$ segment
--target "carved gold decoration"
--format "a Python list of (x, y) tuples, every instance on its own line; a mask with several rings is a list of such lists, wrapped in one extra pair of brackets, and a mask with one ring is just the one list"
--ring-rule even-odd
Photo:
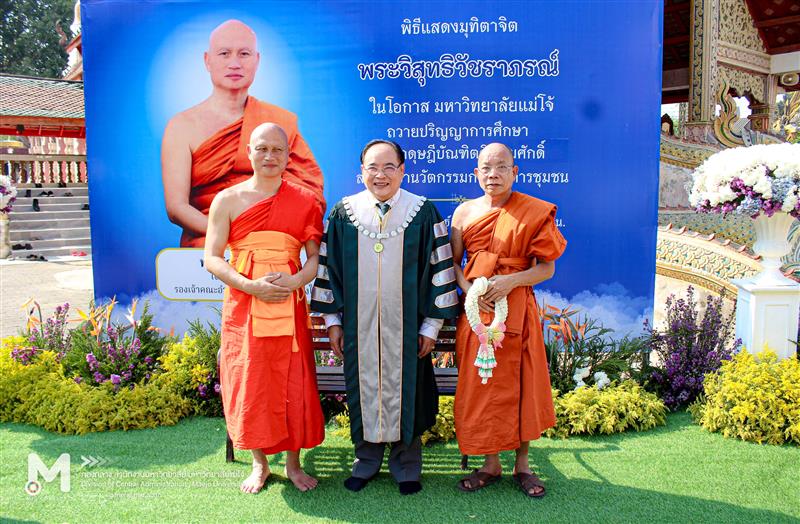
[(770, 74), (770, 56), (766, 53), (752, 50), (727, 42), (719, 41), (718, 59), (721, 63), (764, 74)]
[(733, 44), (746, 49), (766, 53), (763, 43), (760, 38), (758, 31), (753, 24), (753, 20), (748, 10), (744, 0), (721, 0), (719, 15), (719, 33), (720, 39), (728, 43)]
[(686, 142), (674, 137), (662, 135), (660, 145), (660, 160), (668, 164), (695, 169), (697, 167), (710, 156), (721, 149), (720, 148), (708, 145), (698, 144)]
[(692, 0), (692, 10), (691, 51), (690, 63), (691, 79), (689, 100), (690, 104), (690, 120), (694, 122), (710, 122), (714, 115), (714, 102), (715, 84), (717, 76), (717, 57), (719, 26), (718, 13), (721, 0)]
[(764, 103), (766, 99), (765, 94), (765, 85), (766, 75), (761, 75), (723, 66), (719, 68), (719, 80), (720, 84), (724, 81), (738, 92), (739, 96), (744, 96), (744, 92), (750, 92), (755, 99), (759, 102)]
[(715, 136), (724, 147), (735, 147), (744, 145), (744, 141), (741, 136), (734, 128), (739, 118), (737, 107), (735, 102), (729, 92), (729, 84), (724, 75), (720, 80), (720, 86), (717, 95), (717, 101), (721, 106), (720, 114), (714, 121), (714, 128)]
[(676, 232), (659, 227), (657, 246), (657, 273), (697, 284), (718, 293), (723, 289), (735, 295), (736, 289), (730, 280), (752, 276), (760, 270), (760, 263), (745, 252), (705, 236), (695, 234), (687, 234), (684, 229)]
[(660, 210), (658, 214), (658, 225), (664, 227), (671, 225), (669, 229), (674, 232), (684, 229), (684, 235), (696, 234), (709, 236), (714, 235), (714, 239), (724, 245), (729, 243), (736, 244), (738, 250), (742, 246), (751, 246), (754, 241), (754, 234), (752, 220), (747, 216), (735, 214), (724, 215), (713, 213), (698, 213), (693, 210), (689, 211), (669, 210)]

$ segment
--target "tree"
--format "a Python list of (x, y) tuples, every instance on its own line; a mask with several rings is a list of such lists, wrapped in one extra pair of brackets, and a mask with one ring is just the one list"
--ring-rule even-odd
[(0, 73), (15, 74), (44, 77), (61, 78), (67, 63), (67, 55), (59, 41), (60, 37), (56, 30), (56, 24), (59, 20), (68, 39), (70, 35), (69, 27), (73, 18), (74, 0), (0, 0)]

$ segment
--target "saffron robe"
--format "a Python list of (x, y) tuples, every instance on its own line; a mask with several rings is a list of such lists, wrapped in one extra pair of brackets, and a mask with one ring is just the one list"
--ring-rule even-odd
[[(313, 447), (321, 443), (324, 437), (324, 422), (316, 381), (316, 368), (309, 327), (307, 304), (302, 287), (283, 303), (267, 303), (236, 289), (225, 288), (222, 317), (220, 377), (222, 398), (228, 432), (237, 449), (261, 449), (267, 454)], [(307, 240), (319, 241), (322, 234), (321, 211), (313, 195), (309, 191), (284, 181), (276, 195), (257, 202), (231, 222), (229, 241), (232, 265), (241, 273), (251, 279), (258, 278), (269, 272), (282, 271), (293, 274), (300, 269), (299, 250)]]
[[(483, 384), (474, 363), (480, 344), (471, 328), (464, 312), (457, 321), (456, 356), (459, 373), (454, 407), (456, 434), (461, 452), (466, 455), (485, 455), (518, 448), (521, 442), (538, 439), (543, 431), (556, 423), (541, 322), (538, 313), (537, 304), (532, 287), (517, 287), (509, 294), (505, 339), (495, 353), (497, 366), (487, 384)], [(520, 193), (514, 192), (504, 206), (480, 217), (463, 229), (463, 239), (468, 259), (463, 273), (468, 280), (523, 271), (533, 266), (538, 261), (553, 261), (563, 253), (567, 243), (555, 225), (556, 205)], [(481, 312), (481, 319), (487, 326), (492, 320), (493, 314)]]
[(430, 357), (419, 359), (418, 333), (424, 318), (436, 319), (455, 318), (458, 312), (458, 301), (447, 227), (435, 206), (424, 198), (400, 189), (399, 198), (384, 218), (382, 251), (376, 252), (379, 216), (372, 196), (367, 190), (344, 199), (331, 210), (321, 246), (320, 266), (312, 295), (312, 310), (324, 313), (341, 313), (344, 336), (344, 374), (353, 441), (379, 443), (403, 441), (407, 444), (434, 424), (438, 410), (438, 395)]
[[(253, 172), (246, 148), (253, 130), (262, 123), (269, 122), (278, 124), (287, 134), (290, 151), (289, 160), (282, 178), (311, 190), (324, 211), (325, 205), (323, 194), (323, 177), (311, 151), (298, 130), (296, 114), (248, 96), (242, 118), (221, 129), (201, 144), (192, 154), (190, 204), (207, 216), (213, 198), (222, 190), (243, 181), (252, 176)], [(205, 236), (185, 229), (181, 237), (181, 247), (204, 247)]]

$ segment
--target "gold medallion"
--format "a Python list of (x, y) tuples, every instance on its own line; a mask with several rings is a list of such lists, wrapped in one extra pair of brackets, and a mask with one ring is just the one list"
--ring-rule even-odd
[(373, 247), (373, 248), (376, 253), (380, 253), (383, 251), (384, 247), (384, 245), (380, 242), (376, 242)]

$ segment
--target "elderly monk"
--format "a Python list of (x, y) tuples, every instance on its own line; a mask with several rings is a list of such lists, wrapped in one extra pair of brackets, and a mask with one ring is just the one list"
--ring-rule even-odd
[(166, 126), (162, 144), (162, 173), (166, 209), (170, 221), (183, 228), (180, 247), (202, 247), (205, 241), (210, 203), (218, 192), (250, 178), (252, 171), (246, 149), (248, 139), (255, 127), (264, 122), (277, 123), (287, 135), (289, 146), (289, 162), (282, 176), (286, 179), (311, 190), (324, 209), (322, 174), (309, 148), (298, 131), (296, 114), (248, 96), (248, 90), (253, 82), (260, 58), (255, 34), (248, 26), (238, 20), (229, 20), (220, 25), (211, 33), (208, 50), (204, 54), (205, 65), (210, 75), (213, 88), (211, 95), (201, 103), (174, 116)]
[[(298, 489), (305, 491), (316, 486), (317, 481), (302, 470), (299, 459), (299, 448), (311, 448), (321, 443), (324, 437), (324, 422), (316, 384), (315, 363), (308, 324), (308, 312), (303, 286), (313, 280), (317, 270), (322, 226), (321, 208), (310, 191), (284, 179), (289, 156), (288, 137), (278, 125), (267, 123), (254, 128), (247, 149), (254, 173), (249, 179), (220, 192), (211, 203), (207, 242), (205, 246), (205, 267), (227, 285), (223, 302), (220, 361), (221, 391), (228, 432), (236, 448), (253, 450), (253, 472), (241, 485), (242, 492), (255, 493), (261, 489), (270, 473), (266, 455), (287, 451), (285, 473)], [(307, 261), (301, 266), (300, 249), (305, 248)], [(227, 246), (232, 254), (230, 264), (223, 257)]]
[[(456, 434), (461, 452), (466, 455), (485, 455), (484, 466), (459, 482), (458, 487), (465, 491), (476, 491), (499, 480), (501, 473), (500, 451), (517, 450), (513, 478), (526, 494), (533, 497), (544, 496), (544, 486), (530, 469), (528, 457), (529, 442), (556, 423), (542, 330), (532, 287), (553, 277), (554, 262), (564, 251), (567, 244), (555, 225), (556, 205), (513, 191), (512, 186), (518, 171), (511, 150), (503, 144), (495, 143), (487, 146), (480, 153), (475, 174), (484, 193), (482, 197), (462, 203), (453, 214), (451, 240), (458, 284), (466, 294), (475, 278), (486, 277), (490, 282), (488, 290), (478, 301), (481, 320), (486, 326), (492, 322), (495, 302), (502, 297), (507, 297), (508, 309), (505, 337), (495, 354), (496, 363), (492, 377), (483, 384), (475, 363), (480, 343), (463, 312), (457, 322), (456, 355), (459, 372), (455, 403)], [(467, 261), (463, 271), (460, 264), (466, 251)]]
[(372, 140), (361, 152), (361, 168), (366, 190), (342, 199), (331, 212), (321, 247), (320, 265), (312, 296), (312, 309), (324, 313), (332, 350), (343, 357), (347, 397), (356, 459), (344, 487), (358, 492), (380, 471), (386, 446), (391, 446), (388, 464), (402, 495), (409, 495), (422, 490), (420, 479), (422, 469), (421, 434), (435, 423), (438, 410), (438, 397), (430, 354), (444, 319), (456, 317), (458, 302), (447, 227), (436, 208), (430, 201), (401, 189), (404, 171), (404, 153), (398, 144), (384, 140)]

